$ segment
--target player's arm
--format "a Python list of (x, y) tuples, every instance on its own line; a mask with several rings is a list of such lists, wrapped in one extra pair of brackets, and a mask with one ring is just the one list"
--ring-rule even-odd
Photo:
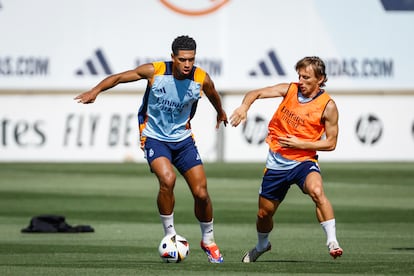
[(148, 63), (149, 64), (144, 64), (139, 66), (134, 69), (115, 74), (109, 76), (104, 79), (91, 89), (79, 95), (74, 98), (76, 100), (80, 103), (88, 104), (89, 103), (93, 103), (98, 95), (102, 92), (107, 90), (121, 83), (125, 83), (130, 82), (137, 81), (141, 79), (149, 79), (153, 76), (154, 72), (154, 68), (152, 64)]
[(289, 85), (288, 83), (281, 83), (273, 86), (270, 86), (250, 91), (246, 93), (240, 106), (236, 108), (230, 118), (230, 122), (232, 126), (236, 127), (247, 118), (247, 112), (252, 104), (253, 104), (255, 100), (259, 99), (279, 97), (284, 97), (288, 91)]
[(326, 151), (331, 151), (336, 148), (339, 129), (338, 125), (339, 115), (338, 110), (336, 104), (333, 100), (330, 100), (327, 105), (323, 114), (322, 120), (323, 118), (325, 125), (325, 131), (326, 139), (321, 140), (316, 142), (320, 143), (320, 144), (317, 150)]
[(308, 150), (325, 151), (331, 151), (336, 148), (338, 133), (338, 116), (339, 118), (337, 107), (334, 101), (330, 100), (327, 105), (323, 113), (322, 118), (324, 122), (325, 126), (325, 134), (326, 138), (316, 141), (305, 141), (301, 140), (296, 137), (291, 135), (287, 135), (286, 137), (278, 137), (278, 140), (282, 147), (295, 148)]
[(225, 126), (226, 126), (228, 122), (227, 120), (227, 116), (222, 106), (221, 100), (219, 95), (215, 88), (213, 81), (211, 79), (207, 73), (203, 84), (203, 91), (204, 93), (208, 98), (210, 102), (213, 106), (215, 109), (217, 113), (217, 121), (216, 128), (219, 128), (220, 123), (223, 122)]

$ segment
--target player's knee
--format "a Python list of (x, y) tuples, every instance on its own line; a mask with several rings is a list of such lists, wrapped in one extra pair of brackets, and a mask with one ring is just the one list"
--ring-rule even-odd
[(311, 197), (314, 202), (320, 202), (325, 198), (323, 189), (321, 185), (317, 185), (319, 186), (315, 186), (310, 190), (308, 192), (309, 196)]
[(271, 218), (273, 214), (273, 212), (268, 211), (270, 210), (260, 208), (257, 213), (258, 220), (259, 219), (264, 219)]
[(196, 201), (203, 202), (208, 202), (209, 200), (209, 195), (206, 188), (200, 188), (202, 187), (195, 189), (193, 193), (193, 196)]
[(159, 178), (160, 189), (167, 190), (171, 190), (174, 188), (176, 179), (176, 175), (175, 174), (170, 172), (167, 172), (157, 178)]

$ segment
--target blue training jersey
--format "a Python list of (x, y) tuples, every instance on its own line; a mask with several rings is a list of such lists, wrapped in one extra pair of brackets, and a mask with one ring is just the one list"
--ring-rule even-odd
[(206, 76), (206, 72), (195, 66), (187, 78), (182, 80), (175, 79), (172, 73), (172, 62), (152, 62), (155, 69), (153, 78), (149, 80), (138, 115), (140, 134), (142, 142), (147, 137), (169, 142), (179, 142), (192, 135), (190, 121), (195, 113), (198, 101), (202, 95), (202, 85)]

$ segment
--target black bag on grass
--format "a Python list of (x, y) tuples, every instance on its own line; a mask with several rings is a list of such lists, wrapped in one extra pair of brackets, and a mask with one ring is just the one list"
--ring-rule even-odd
[(65, 222), (65, 216), (57, 215), (39, 215), (41, 216), (36, 216), (31, 219), (29, 226), (21, 230), (22, 233), (71, 233), (90, 232), (94, 232), (94, 230), (91, 226), (87, 225), (82, 225), (72, 226)]

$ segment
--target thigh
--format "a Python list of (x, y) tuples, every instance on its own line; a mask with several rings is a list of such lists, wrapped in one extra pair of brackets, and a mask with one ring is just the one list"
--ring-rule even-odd
[(319, 193), (319, 192), (323, 191), (322, 177), (320, 173), (314, 172), (312, 172), (307, 175), (305, 182), (303, 186), (303, 192), (310, 195), (315, 193), (315, 192)]
[(317, 162), (311, 161), (305, 161), (300, 164), (292, 170), (292, 177), (294, 181), (304, 193), (308, 193), (307, 192), (310, 187), (309, 188), (309, 183), (317, 183), (311, 180), (314, 180), (321, 179), (320, 170), (320, 169)]
[(151, 172), (155, 173), (160, 182), (166, 184), (171, 184), (175, 182), (175, 174), (174, 169), (171, 162), (172, 156), (172, 152), (167, 142), (165, 142), (150, 138), (147, 138), (145, 142), (144, 147), (145, 157), (150, 168)]
[(176, 176), (174, 169), (169, 159), (166, 158), (162, 156), (160, 156), (152, 161), (150, 165), (151, 172), (153, 172), (157, 177), (159, 181), (160, 185), (165, 185), (170, 187), (174, 187), (175, 186)]
[(198, 165), (202, 165), (202, 161), (194, 141), (192, 137), (190, 137), (174, 145), (173, 150), (172, 162), (179, 172), (184, 175), (187, 171)]

